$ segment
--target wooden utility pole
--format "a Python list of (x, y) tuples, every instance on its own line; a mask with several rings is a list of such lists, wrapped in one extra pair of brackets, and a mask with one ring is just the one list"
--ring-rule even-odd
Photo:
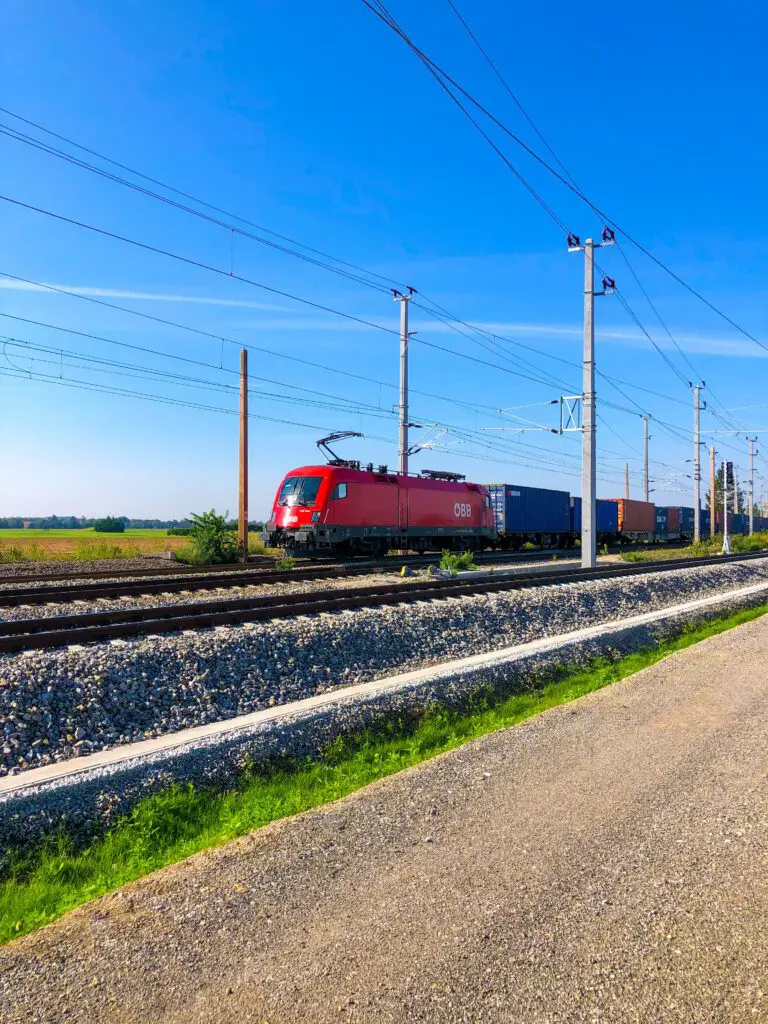
[(625, 497), (628, 501), (630, 497), (629, 474), (629, 466), (628, 461), (625, 465)]
[(239, 456), (239, 498), (238, 537), (241, 561), (247, 562), (248, 558), (248, 384), (247, 349), (241, 349), (240, 360), (240, 433)]

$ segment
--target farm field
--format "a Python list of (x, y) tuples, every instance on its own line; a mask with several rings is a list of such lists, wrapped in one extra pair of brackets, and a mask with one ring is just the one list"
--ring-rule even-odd
[(31, 560), (50, 560), (124, 558), (156, 551), (178, 550), (188, 544), (188, 537), (169, 536), (165, 529), (128, 529), (123, 533), (96, 533), (92, 528), (84, 529), (0, 529), (0, 562)]

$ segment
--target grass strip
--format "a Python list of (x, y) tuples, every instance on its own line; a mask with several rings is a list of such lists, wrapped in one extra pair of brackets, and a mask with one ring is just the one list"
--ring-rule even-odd
[(536, 690), (491, 701), (486, 695), (469, 711), (432, 710), (408, 728), (395, 724), (334, 745), (320, 760), (293, 769), (265, 774), (246, 773), (235, 789), (224, 791), (177, 785), (143, 800), (130, 814), (85, 849), (75, 850), (66, 836), (60, 833), (45, 847), (15, 864), (0, 887), (0, 942), (4, 943), (49, 923), (71, 909), (153, 871), (230, 840), (276, 820), (334, 801), (372, 782), (412, 766), (476, 738), (516, 724), (547, 709), (564, 704), (628, 676), (702, 640), (752, 620), (768, 612), (768, 603), (687, 629), (676, 639), (613, 662), (597, 662), (587, 669), (571, 673)]
[[(671, 558), (695, 558), (708, 557), (721, 554), (723, 540), (722, 534), (713, 538), (707, 538), (671, 552), (668, 548), (655, 548), (651, 546), (638, 548), (621, 553), (622, 560), (629, 562), (649, 562)], [(739, 534), (731, 535), (730, 540), (731, 549), (734, 554), (755, 552), (768, 549), (768, 532), (759, 532), (751, 536)]]

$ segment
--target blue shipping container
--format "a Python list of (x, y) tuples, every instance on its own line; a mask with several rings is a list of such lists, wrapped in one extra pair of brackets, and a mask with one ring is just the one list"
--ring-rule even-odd
[(729, 520), (729, 525), (731, 533), (738, 534), (744, 534), (748, 533), (748, 514), (738, 513), (732, 515)]
[(568, 534), (570, 524), (570, 493), (546, 489), (506, 484), (488, 484), (491, 503), (499, 533), (508, 535), (517, 534)]
[(711, 518), (709, 510), (701, 510), (701, 529), (702, 535), (709, 536), (710, 532)]
[(692, 533), (694, 526), (694, 511), (693, 507), (679, 507), (680, 517), (680, 527), (682, 532), (687, 533)]
[(655, 512), (655, 534), (661, 537), (666, 537), (669, 527), (669, 510), (665, 507), (658, 507), (657, 505)]
[[(597, 533), (614, 535), (618, 534), (618, 502), (606, 499), (597, 499), (596, 503), (597, 513)], [(571, 497), (571, 509), (570, 524), (572, 533), (580, 534), (582, 526), (582, 499), (578, 497)]]

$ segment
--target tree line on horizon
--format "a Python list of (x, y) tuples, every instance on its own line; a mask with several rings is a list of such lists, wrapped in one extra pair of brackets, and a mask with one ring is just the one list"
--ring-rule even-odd
[[(187, 519), (178, 520), (140, 519), (123, 516), (87, 517), (47, 515), (49, 516), (16, 516), (0, 517), (0, 529), (80, 529), (97, 528), (97, 524), (104, 525), (108, 521), (113, 528), (102, 532), (121, 532), (126, 529), (154, 529), (187, 528), (191, 527), (191, 521)], [(122, 524), (119, 528), (116, 523)]]

